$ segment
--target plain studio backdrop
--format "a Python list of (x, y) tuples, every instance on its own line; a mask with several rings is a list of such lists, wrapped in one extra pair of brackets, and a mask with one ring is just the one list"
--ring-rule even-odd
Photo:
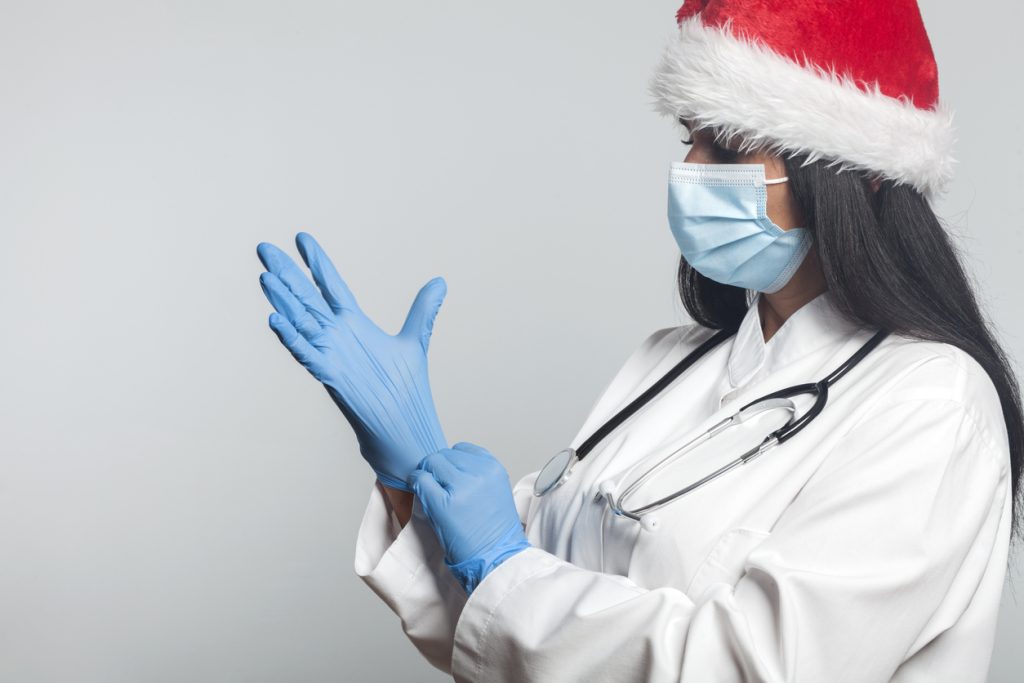
[[(368, 314), (388, 332), (397, 332), (418, 288), (437, 274), (449, 283), (429, 351), (432, 386), (447, 438), (477, 442), (501, 457), (514, 481), (566, 446), (621, 363), (652, 330), (688, 321), (673, 282), (679, 254), (665, 217), (667, 167), (685, 153), (669, 122), (652, 113), (646, 87), (681, 2), (345, 2), (183, 1), (65, 2), (0, 0), (0, 290), (4, 321), (0, 345), (0, 680), (21, 683), (442, 681), (403, 636), (397, 619), (353, 572), (354, 540), (374, 480), (340, 411), (269, 330), (255, 246), (269, 240), (295, 256), (294, 234), (306, 229), (320, 240)], [(942, 75), (942, 95), (957, 111), (957, 176), (937, 210), (963, 246), (987, 313), (1014, 359), (1024, 359), (1022, 259), (1022, 168), (1019, 5), (1004, 2), (995, 21), (965, 13), (961, 4), (932, 2), (923, 7)], [(990, 680), (1018, 680), (1024, 612), (1008, 580)]]

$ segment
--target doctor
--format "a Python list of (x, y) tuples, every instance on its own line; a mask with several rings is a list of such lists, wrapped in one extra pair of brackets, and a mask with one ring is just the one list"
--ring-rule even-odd
[[(1024, 437), (1016, 380), (976, 304), (971, 285), (929, 201), (951, 178), (951, 116), (938, 99), (936, 64), (915, 1), (889, 3), (713, 0), (686, 3), (676, 15), (679, 28), (650, 83), (660, 111), (687, 128), (689, 151), (669, 172), (669, 226), (680, 248), (679, 293), (694, 322), (655, 331), (642, 342), (603, 391), (566, 453), (513, 484), (494, 453), (477, 444), (448, 442), (436, 418), (427, 375), (427, 350), (446, 284), (437, 277), (422, 288), (400, 333), (388, 336), (368, 320), (315, 239), (301, 232), (296, 241), (316, 287), (281, 249), (261, 243), (262, 287), (275, 309), (269, 324), (298, 361), (321, 381), (357, 434), (362, 455), (378, 475), (359, 530), (354, 570), (400, 618), (405, 634), (430, 663), (461, 681), (852, 681), (985, 681), (1014, 523)], [(808, 383), (816, 390), (781, 399), (720, 431), (718, 426), (756, 400)], [(799, 433), (761, 449), (762, 438), (798, 426)]]

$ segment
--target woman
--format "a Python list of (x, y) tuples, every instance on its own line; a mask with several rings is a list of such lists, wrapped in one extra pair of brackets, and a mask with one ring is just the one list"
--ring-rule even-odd
[[(694, 323), (655, 331), (631, 355), (595, 404), (566, 455), (511, 486), (506, 471), (488, 450), (462, 441), (449, 449), (431, 400), (425, 360), (434, 319), (445, 292), (439, 277), (422, 288), (399, 335), (386, 335), (367, 319), (317, 243), (303, 232), (297, 243), (319, 291), (281, 250), (261, 243), (262, 286), (276, 309), (270, 325), (299, 361), (322, 381), (356, 431), (362, 454), (378, 475), (356, 542), (355, 572), (399, 615), (406, 635), (432, 664), (460, 681), (982, 681), (986, 678), (1015, 515), (1024, 436), (1016, 379), (981, 315), (960, 262), (928, 201), (950, 179), (951, 115), (938, 103), (937, 71), (916, 3), (710, 1), (685, 3), (677, 15), (679, 28), (651, 84), (660, 109), (690, 130), (689, 151), (670, 176), (669, 219), (681, 251), (679, 291)], [(772, 407), (682, 453), (679, 448), (753, 401), (791, 386), (817, 382), (813, 392), (758, 404)]]

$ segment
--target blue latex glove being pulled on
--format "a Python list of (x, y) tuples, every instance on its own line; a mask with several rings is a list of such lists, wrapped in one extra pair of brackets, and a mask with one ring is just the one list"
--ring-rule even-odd
[(297, 248), (313, 276), (316, 288), (290, 257), (271, 243), (259, 243), (256, 253), (267, 270), (259, 276), (262, 289), (275, 310), (268, 322), (284, 346), (327, 390), (354, 430), (363, 456), (385, 486), (412, 492), (408, 477), (424, 457), (447, 445), (434, 405), (428, 379), (427, 353), (434, 320), (446, 293), (446, 283), (438, 276), (424, 285), (416, 297), (400, 332), (396, 336), (385, 333), (363, 313), (348, 287), (313, 237), (301, 231), (296, 237)]
[(445, 552), (445, 562), (468, 595), (482, 582), (486, 575), (504, 561), (531, 546), (525, 535), (515, 504), (510, 481), (506, 469), (489, 451), (472, 443), (460, 442), (427, 456), (411, 474), (410, 481), (426, 515)]

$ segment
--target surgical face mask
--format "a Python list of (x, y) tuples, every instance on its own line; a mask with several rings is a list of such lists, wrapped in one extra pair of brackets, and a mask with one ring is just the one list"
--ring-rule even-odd
[(784, 182), (789, 178), (766, 180), (764, 164), (710, 164), (673, 162), (670, 171), (668, 211), (670, 228), (686, 261), (701, 274), (718, 282), (767, 293), (778, 291), (788, 282), (809, 251), (812, 243), (811, 233), (805, 228), (782, 229), (768, 218), (766, 185)]

